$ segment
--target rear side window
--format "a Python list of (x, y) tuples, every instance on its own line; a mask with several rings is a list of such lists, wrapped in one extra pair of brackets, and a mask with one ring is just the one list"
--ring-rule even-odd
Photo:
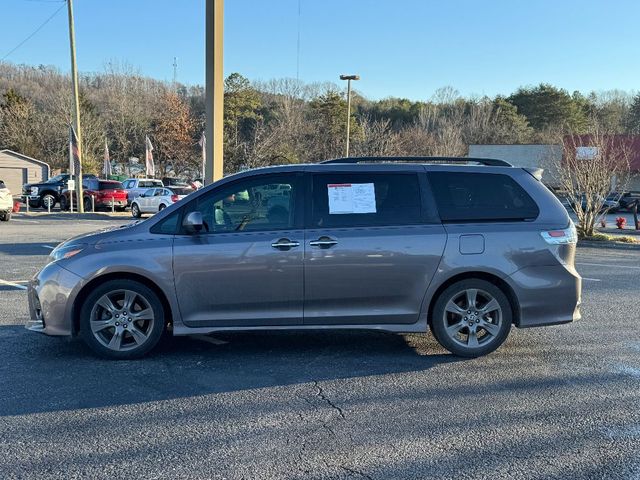
[(172, 187), (168, 189), (174, 194), (177, 195), (187, 195), (195, 191), (191, 188), (179, 187)]
[(429, 172), (428, 176), (433, 190), (440, 216), (443, 222), (515, 221), (532, 220), (538, 217), (539, 209), (535, 202), (519, 184), (508, 175), (484, 173), (446, 172)]
[(336, 227), (402, 225), (421, 223), (421, 199), (419, 183), (417, 174), (373, 173), (346, 173), (344, 174), (317, 174), (313, 176), (313, 196), (311, 222), (311, 227)]

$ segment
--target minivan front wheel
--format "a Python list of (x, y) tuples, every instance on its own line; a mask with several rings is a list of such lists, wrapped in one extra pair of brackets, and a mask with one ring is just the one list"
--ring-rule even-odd
[(159, 342), (165, 327), (165, 318), (163, 306), (156, 293), (145, 285), (134, 280), (113, 280), (104, 283), (92, 291), (83, 303), (80, 314), (80, 334), (89, 347), (100, 356), (116, 359), (129, 359), (138, 358), (149, 352)]
[(457, 282), (446, 288), (437, 299), (433, 309), (433, 316), (431, 320), (431, 329), (437, 341), (453, 354), (464, 357), (476, 357), (490, 353), (499, 347), (505, 340), (509, 333), (512, 321), (512, 312), (510, 303), (504, 292), (497, 286), (487, 281), (479, 279), (470, 279)]

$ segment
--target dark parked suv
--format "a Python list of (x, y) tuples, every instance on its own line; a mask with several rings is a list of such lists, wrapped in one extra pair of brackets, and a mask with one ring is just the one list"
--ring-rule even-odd
[(96, 353), (113, 358), (134, 358), (151, 351), (170, 322), (174, 335), (200, 334), (224, 330), (291, 329), (377, 329), (393, 332), (426, 332), (429, 328), (443, 347), (458, 355), (472, 357), (493, 352), (506, 338), (513, 324), (520, 328), (567, 323), (580, 318), (581, 279), (573, 267), (577, 233), (566, 211), (553, 194), (530, 172), (498, 160), (445, 158), (347, 158), (317, 164), (272, 167), (238, 173), (215, 183), (170, 206), (145, 221), (70, 239), (52, 251), (50, 263), (37, 274), (29, 287), (30, 329), (53, 335), (80, 335)]

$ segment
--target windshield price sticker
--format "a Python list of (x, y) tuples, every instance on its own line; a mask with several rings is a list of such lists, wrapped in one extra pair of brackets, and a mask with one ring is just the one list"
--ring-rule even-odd
[(327, 184), (329, 207), (329, 214), (355, 214), (376, 213), (375, 190), (373, 183), (364, 183), (354, 184), (351, 183), (347, 184)]

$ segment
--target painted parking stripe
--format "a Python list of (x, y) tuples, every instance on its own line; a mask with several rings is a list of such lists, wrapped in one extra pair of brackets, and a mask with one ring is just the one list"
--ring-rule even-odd
[(582, 280), (589, 281), (599, 282), (602, 280), (600, 279), (586, 277), (582, 277)]
[(51, 249), (52, 250), (56, 248), (54, 246), (46, 245), (42, 245), (43, 248)]
[(616, 268), (621, 268), (636, 269), (640, 270), (640, 266), (619, 265), (615, 264), (606, 264), (594, 263), (576, 262), (576, 265), (595, 266), (601, 267)]
[[(22, 290), (27, 290), (27, 286), (23, 285), (19, 284), (21, 283), (7, 281), (0, 279), (0, 285), (3, 285), (16, 288)], [(27, 281), (23, 282), (26, 283), (26, 282)]]

